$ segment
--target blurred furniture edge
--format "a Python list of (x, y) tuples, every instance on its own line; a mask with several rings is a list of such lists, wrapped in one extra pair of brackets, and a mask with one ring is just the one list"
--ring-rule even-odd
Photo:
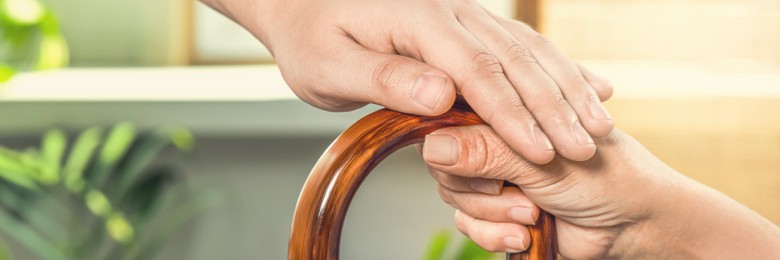
[(97, 124), (110, 124), (123, 119), (137, 123), (141, 129), (173, 124), (188, 126), (196, 135), (222, 136), (335, 136), (345, 127), (377, 107), (370, 107), (347, 113), (331, 113), (319, 110), (299, 101), (287, 86), (275, 65), (256, 65), (252, 66), (129, 68), (92, 69), (78, 68), (22, 74), (15, 78), (0, 90), (0, 135), (37, 135), (53, 125), (71, 128), (80, 128)]

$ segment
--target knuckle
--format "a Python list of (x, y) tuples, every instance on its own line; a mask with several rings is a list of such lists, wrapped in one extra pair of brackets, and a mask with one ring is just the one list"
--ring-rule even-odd
[(536, 64), (537, 61), (529, 49), (519, 43), (513, 43), (509, 48), (506, 53), (507, 60), (509, 64)]
[(475, 132), (474, 138), (466, 138), (466, 147), (463, 151), (467, 152), (467, 163), (464, 168), (468, 171), (475, 173), (480, 176), (486, 177), (485, 175), (490, 172), (489, 168), (490, 157), (492, 156), (489, 145), (483, 130)]
[(378, 91), (385, 92), (394, 87), (399, 85), (400, 77), (397, 76), (397, 70), (402, 66), (402, 62), (398, 59), (392, 58), (387, 58), (374, 67), (372, 74), (373, 85)]
[(529, 115), (530, 117), (530, 112), (520, 96), (516, 94), (511, 100), (512, 107), (511, 108), (515, 111), (513, 112), (519, 113), (523, 115)]
[(500, 179), (509, 179), (513, 177), (514, 171), (514, 167), (516, 167), (518, 163), (515, 153), (505, 145), (502, 144), (500, 149), (495, 149), (494, 154), (491, 158), (495, 161), (491, 163), (495, 165), (492, 170), (493, 170), (495, 178)]
[(494, 133), (485, 127), (481, 127), (474, 138), (468, 138), (468, 148), (463, 150), (469, 151), (468, 160), (468, 171), (475, 173), (481, 177), (492, 179), (501, 179), (505, 178), (506, 172), (504, 168), (511, 160), (511, 154), (501, 139), (496, 137)]
[(504, 72), (499, 59), (494, 54), (487, 52), (483, 51), (478, 53), (472, 57), (472, 63), (474, 67), (474, 71), (477, 76), (483, 78), (491, 78), (495, 77), (499, 75), (503, 76)]
[(568, 103), (563, 93), (558, 89), (553, 92), (553, 96), (552, 96), (554, 103), (560, 105), (564, 105), (568, 104)]

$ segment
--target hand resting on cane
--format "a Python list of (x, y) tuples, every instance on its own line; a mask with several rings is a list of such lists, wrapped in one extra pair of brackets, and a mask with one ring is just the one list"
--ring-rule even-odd
[[(603, 138), (595, 139), (599, 149), (591, 160), (577, 162), (558, 157), (546, 165), (532, 164), (511, 150), (503, 140), (488, 126), (467, 126), (440, 129), (427, 136), (422, 151), (432, 176), (438, 181), (440, 194), (443, 200), (456, 209), (455, 222), (459, 229), (482, 247), (492, 251), (522, 252), (528, 246), (529, 236), (525, 225), (533, 224), (539, 211), (536, 205), (556, 216), (559, 253), (567, 259), (642, 258), (679, 259), (771, 259), (780, 257), (780, 228), (746, 207), (717, 191), (682, 175), (659, 160), (632, 137), (618, 130)], [(509, 181), (520, 186), (501, 188), (501, 181)]]

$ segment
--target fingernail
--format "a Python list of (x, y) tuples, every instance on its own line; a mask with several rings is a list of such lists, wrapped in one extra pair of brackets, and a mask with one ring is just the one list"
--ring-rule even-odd
[(526, 250), (526, 247), (524, 239), (520, 237), (508, 236), (504, 238), (504, 242), (508, 252), (512, 253), (516, 253), (521, 252)]
[(425, 138), (425, 142), (423, 146), (423, 157), (426, 161), (438, 164), (450, 166), (456, 164), (458, 160), (459, 147), (456, 139), (448, 135), (429, 134)]
[(498, 182), (494, 180), (482, 179), (472, 179), (470, 185), (471, 188), (477, 191), (488, 194), (497, 195), (500, 193)]
[(418, 103), (430, 109), (434, 109), (439, 101), (443, 93), (446, 81), (446, 79), (435, 75), (427, 74), (423, 74), (417, 78), (412, 89), (412, 95), (414, 100)]
[(535, 140), (536, 144), (541, 147), (545, 150), (553, 150), (553, 146), (551, 142), (539, 126), (538, 124), (534, 124), (533, 129), (533, 133)]
[(594, 97), (589, 102), (589, 108), (593, 118), (599, 120), (611, 120), (611, 116), (609, 114), (598, 99)]
[(528, 225), (531, 224), (535, 224), (538, 217), (538, 212), (535, 208), (519, 207), (514, 207), (509, 209), (508, 216), (510, 219), (519, 223)]
[(577, 142), (580, 144), (593, 144), (594, 142), (587, 131), (583, 128), (579, 121), (575, 121), (573, 128), (573, 133)]

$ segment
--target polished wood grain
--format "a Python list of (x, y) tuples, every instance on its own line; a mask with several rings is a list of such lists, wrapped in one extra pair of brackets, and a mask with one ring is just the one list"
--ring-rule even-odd
[[(339, 258), (340, 236), (348, 208), (352, 199), (362, 182), (373, 168), (387, 156), (398, 149), (410, 144), (422, 142), (426, 134), (443, 127), (483, 124), (484, 123), (465, 103), (459, 102), (448, 112), (442, 115), (433, 117), (422, 117), (405, 114), (385, 109), (372, 113), (357, 122), (338, 137), (325, 152), (316, 164), (305, 184), (298, 201), (295, 211), (288, 251), (288, 258), (294, 260), (323, 259), (334, 260)], [(507, 259), (555, 259), (557, 254), (554, 218), (543, 211), (536, 226), (530, 227), (532, 240), (529, 250), (523, 253), (507, 255)]]

